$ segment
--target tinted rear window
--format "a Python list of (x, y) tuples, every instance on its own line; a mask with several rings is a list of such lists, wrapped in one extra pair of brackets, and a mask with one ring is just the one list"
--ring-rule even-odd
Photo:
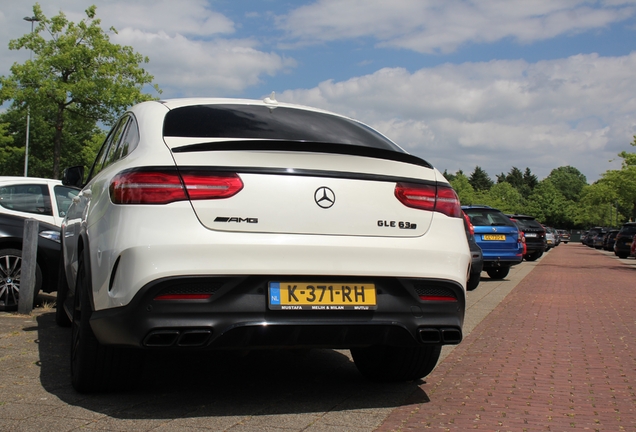
[(531, 229), (536, 230), (540, 230), (544, 229), (542, 225), (535, 220), (534, 219), (530, 219), (516, 218), (517, 222), (519, 226), (522, 230)]
[(626, 225), (621, 228), (620, 233), (622, 235), (632, 235), (636, 234), (636, 225)]
[(257, 139), (301, 141), (346, 144), (403, 152), (398, 146), (380, 134), (363, 124), (344, 118), (328, 114), (283, 107), (272, 109), (264, 106), (238, 105), (202, 105), (181, 107), (170, 111), (165, 117), (163, 130), (164, 136), (175, 137), (246, 139)]
[(506, 216), (501, 212), (495, 210), (481, 209), (468, 209), (463, 211), (469, 216), (471, 223), (475, 226), (515, 226), (513, 222)]

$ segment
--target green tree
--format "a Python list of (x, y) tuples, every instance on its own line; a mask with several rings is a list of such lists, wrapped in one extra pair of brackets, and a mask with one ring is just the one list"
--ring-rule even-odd
[(530, 190), (531, 191), (538, 185), (539, 181), (536, 175), (532, 174), (531, 170), (527, 167), (524, 173), (523, 178), (523, 182)]
[(525, 211), (533, 216), (546, 225), (554, 227), (567, 227), (571, 224), (568, 218), (568, 214), (571, 204), (557, 188), (551, 180), (546, 178), (539, 183), (529, 197), (525, 209)]
[(494, 183), (487, 173), (480, 167), (476, 165), (475, 169), (469, 178), (470, 183), (475, 191), (482, 191), (489, 190), (494, 184)]
[(524, 184), (522, 171), (518, 167), (513, 167), (506, 176), (504, 180), (518, 190), (520, 190)]
[[(604, 196), (595, 196), (597, 203), (605, 204), (607, 208), (613, 204), (617, 206), (619, 213), (623, 215), (624, 219), (636, 220), (636, 153), (632, 153), (624, 151), (618, 155), (623, 159), (621, 170), (610, 170), (605, 172), (601, 177), (597, 183), (608, 189)], [(636, 147), (636, 136), (631, 144)]]
[(563, 195), (568, 200), (575, 202), (579, 200), (582, 190), (587, 184), (587, 178), (577, 169), (570, 166), (563, 166), (552, 170), (548, 177), (547, 177)]
[[(13, 137), (9, 131), (10, 123), (4, 123), (0, 117), (0, 175), (10, 175), (14, 174), (5, 170), (5, 161), (9, 161), (10, 166), (20, 166), (19, 158), (23, 157), (23, 153), (16, 150), (14, 146), (12, 146), (13, 142)], [(20, 175), (17, 172), (15, 175)]]
[(489, 191), (482, 192), (478, 197), (480, 203), (494, 207), (506, 213), (519, 213), (523, 208), (524, 199), (517, 189), (507, 182), (496, 183)]
[[(45, 177), (51, 177), (53, 170), (53, 142), (55, 131), (51, 126), (55, 109), (37, 108), (38, 116), (31, 116), (30, 126), (29, 159), (28, 172), (30, 176)], [(4, 122), (8, 125), (7, 132), (13, 138), (12, 142), (1, 145), (0, 160), (0, 175), (23, 175), (24, 171), (26, 123), (24, 110), (12, 107), (0, 115), (0, 122)], [(83, 165), (88, 166), (94, 158), (85, 159), (81, 156), (85, 154), (83, 147), (92, 140), (95, 135), (103, 137), (103, 133), (94, 122), (81, 117), (69, 116), (63, 131), (63, 143), (60, 161), (61, 166)]]
[[(624, 159), (623, 160), (623, 166), (632, 166), (636, 165), (636, 153), (631, 153), (624, 151), (620, 153), (619, 152), (619, 156)], [(636, 146), (636, 136), (634, 136), (633, 139), (632, 143), (629, 144), (632, 146)]]
[(636, 220), (636, 165), (626, 165), (620, 170), (611, 170), (604, 173), (600, 181), (609, 185), (614, 190), (613, 194), (607, 196), (603, 203), (612, 204), (618, 204), (619, 209), (626, 219)]
[(458, 173), (451, 182), (451, 185), (458, 195), (461, 205), (469, 205), (476, 204), (476, 195), (474, 190), (468, 178), (462, 173)]
[(512, 168), (507, 175), (501, 174), (497, 176), (497, 183), (508, 183), (514, 187), (524, 198), (528, 197), (538, 182), (537, 178), (531, 172), (527, 167), (524, 174), (518, 167), (512, 167)]
[[(37, 28), (32, 32), (9, 42), (9, 48), (14, 50), (27, 49), (33, 51), (34, 59), (21, 64), (15, 63), (11, 68), (11, 76), (0, 78), (0, 102), (12, 100), (12, 108), (25, 113), (28, 106), (32, 118), (47, 116), (53, 131), (51, 157), (53, 178), (59, 177), (60, 162), (66, 129), (71, 122), (78, 128), (82, 123), (92, 131), (99, 122), (109, 126), (129, 105), (153, 98), (142, 92), (142, 87), (152, 82), (153, 77), (139, 65), (150, 61), (129, 47), (111, 43), (108, 35), (100, 26), (100, 20), (96, 18), (96, 6), (91, 6), (85, 12), (87, 17), (78, 23), (70, 22), (63, 12), (49, 19), (42, 12), (38, 3), (33, 6), (33, 15), (38, 21)], [(155, 90), (161, 92), (155, 84)]]
[(616, 188), (609, 182), (602, 179), (591, 185), (585, 186), (581, 193), (580, 200), (574, 212), (575, 217), (574, 222), (579, 226), (584, 227), (609, 225), (611, 212), (609, 210), (612, 204), (618, 200), (618, 194)]

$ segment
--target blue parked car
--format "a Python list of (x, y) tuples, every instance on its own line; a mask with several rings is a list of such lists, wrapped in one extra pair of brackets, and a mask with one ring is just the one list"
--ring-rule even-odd
[(483, 253), (484, 271), (493, 279), (504, 279), (508, 274), (511, 266), (521, 263), (523, 259), (523, 245), (517, 225), (500, 210), (486, 206), (462, 206), (463, 211), (467, 214), (474, 228), (474, 236)]

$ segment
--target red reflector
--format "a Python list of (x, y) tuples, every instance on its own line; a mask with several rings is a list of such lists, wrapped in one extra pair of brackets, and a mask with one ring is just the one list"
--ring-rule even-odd
[(425, 210), (440, 212), (450, 217), (462, 218), (462, 213), (461, 206), (457, 195), (452, 187), (443, 185), (429, 185), (410, 183), (397, 183), (395, 189), (395, 195), (400, 202), (409, 207)]
[(458, 300), (454, 297), (450, 296), (443, 296), (425, 295), (421, 295), (418, 297), (422, 300), (427, 301), (442, 301), (451, 302), (455, 302)]
[(205, 300), (211, 298), (213, 294), (163, 294), (165, 295), (160, 295), (154, 298), (154, 300)]
[(111, 200), (115, 204), (163, 204), (190, 199), (194, 200), (227, 198), (233, 196), (243, 188), (243, 184), (239, 176), (233, 173), (186, 172), (181, 175), (175, 170), (160, 170), (136, 171), (132, 170), (119, 173), (112, 179), (109, 187)]

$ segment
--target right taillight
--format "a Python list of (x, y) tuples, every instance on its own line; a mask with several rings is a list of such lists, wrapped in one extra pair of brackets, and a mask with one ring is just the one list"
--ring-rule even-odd
[(195, 200), (228, 198), (236, 194), (243, 188), (243, 184), (239, 176), (234, 173), (213, 173), (201, 171), (184, 172), (180, 173), (176, 170), (168, 169), (144, 169), (125, 171), (118, 174), (111, 180), (109, 188), (111, 201), (116, 204), (163, 204), (190, 199)]
[(395, 191), (395, 195), (400, 202), (409, 207), (425, 210), (440, 212), (450, 217), (462, 218), (462, 212), (459, 199), (452, 187), (443, 185), (432, 185), (400, 182), (396, 184)]

